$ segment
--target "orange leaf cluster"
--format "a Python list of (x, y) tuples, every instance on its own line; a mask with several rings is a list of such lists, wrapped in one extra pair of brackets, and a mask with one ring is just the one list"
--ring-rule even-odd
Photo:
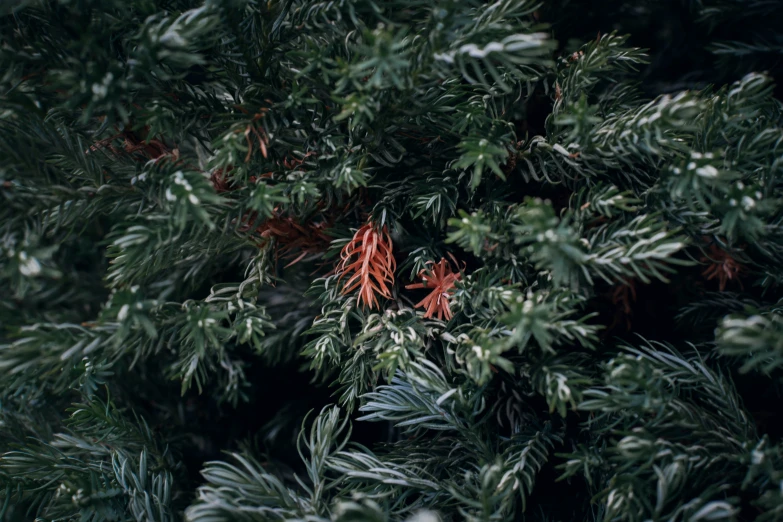
[(391, 239), (385, 226), (379, 231), (373, 224), (369, 222), (357, 230), (352, 240), (341, 250), (341, 261), (337, 269), (341, 279), (350, 274), (341, 293), (346, 294), (359, 287), (358, 303), (367, 305), (371, 308), (380, 308), (375, 294), (391, 299), (391, 292), (389, 286), (394, 284), (394, 272), (396, 268), (396, 262), (393, 256)]
[(444, 257), (438, 263), (428, 262), (428, 264), (433, 264), (432, 268), (422, 270), (418, 276), (423, 282), (407, 285), (405, 289), (432, 289), (432, 292), (421, 301), (415, 305), (416, 308), (423, 307), (427, 308), (423, 318), (430, 318), (436, 315), (439, 320), (450, 320), (452, 316), (449, 304), (449, 298), (453, 291), (456, 281), (460, 280), (461, 276), (460, 272), (453, 272), (452, 267)]
[(724, 291), (728, 281), (737, 278), (742, 268), (740, 264), (735, 260), (726, 252), (722, 250), (715, 245), (710, 245), (710, 255), (701, 258), (701, 262), (708, 262), (711, 264), (701, 273), (709, 280), (717, 278), (719, 282), (719, 290)]

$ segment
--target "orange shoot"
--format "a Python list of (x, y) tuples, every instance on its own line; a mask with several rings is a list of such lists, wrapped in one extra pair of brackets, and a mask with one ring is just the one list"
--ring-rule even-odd
[(405, 289), (432, 289), (432, 292), (421, 301), (415, 305), (415, 308), (423, 307), (427, 308), (423, 318), (430, 318), (436, 315), (439, 320), (450, 320), (452, 316), (449, 304), (449, 298), (453, 291), (456, 281), (461, 279), (461, 274), (458, 272), (453, 272), (450, 264), (443, 257), (437, 264), (430, 261), (426, 264), (433, 264), (432, 268), (422, 270), (418, 275), (422, 282), (408, 285), (406, 285)]
[(346, 294), (359, 287), (358, 303), (367, 305), (371, 308), (380, 308), (376, 295), (391, 298), (390, 286), (394, 284), (394, 272), (396, 268), (396, 262), (393, 256), (391, 239), (385, 226), (379, 232), (373, 224), (369, 222), (357, 230), (352, 240), (341, 250), (341, 261), (337, 269), (341, 279), (350, 274), (341, 293)]

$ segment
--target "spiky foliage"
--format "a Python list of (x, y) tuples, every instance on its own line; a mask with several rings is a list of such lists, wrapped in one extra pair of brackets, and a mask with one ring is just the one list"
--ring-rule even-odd
[(778, 416), (783, 362), (780, 260), (783, 256), (783, 112), (777, 98), (780, 3), (762, 0), (553, 2), (456, 0), (98, 1), (15, 0), (0, 7), (0, 285), (0, 518), (7, 520), (373, 521), (530, 520), (779, 520), (783, 514), (783, 449)]
[(427, 289), (431, 292), (421, 301), (413, 306), (417, 308), (422, 307), (426, 309), (423, 318), (430, 318), (436, 315), (439, 320), (449, 320), (453, 317), (448, 301), (457, 281), (461, 280), (461, 274), (454, 272), (444, 257), (438, 263), (428, 262), (432, 266), (421, 271), (417, 277), (423, 282), (407, 285), (405, 289)]
[(378, 297), (391, 298), (390, 286), (394, 285), (394, 274), (396, 267), (396, 263), (393, 253), (393, 246), (388, 233), (385, 227), (379, 231), (373, 223), (367, 223), (358, 229), (353, 237), (343, 248), (341, 252), (341, 261), (337, 268), (340, 275), (338, 281), (347, 276), (342, 293), (347, 294), (358, 289), (357, 304), (379, 309)]

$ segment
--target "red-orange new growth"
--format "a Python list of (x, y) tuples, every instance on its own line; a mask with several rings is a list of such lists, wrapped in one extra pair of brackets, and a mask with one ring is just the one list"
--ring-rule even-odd
[(415, 305), (416, 308), (423, 307), (427, 308), (423, 318), (430, 318), (436, 315), (439, 320), (450, 320), (452, 316), (449, 304), (449, 298), (458, 279), (459, 281), (462, 275), (458, 272), (453, 272), (450, 264), (443, 257), (438, 263), (428, 262), (428, 264), (433, 264), (432, 268), (422, 270), (418, 275), (421, 279), (423, 283), (418, 283), (406, 285), (406, 289), (432, 289), (432, 292), (421, 301)]
[(344, 285), (342, 293), (346, 294), (359, 287), (358, 303), (367, 305), (371, 308), (380, 308), (377, 300), (376, 293), (387, 298), (391, 298), (390, 286), (394, 284), (394, 272), (396, 268), (396, 262), (392, 253), (392, 243), (385, 225), (379, 232), (372, 223), (367, 223), (356, 232), (353, 238), (341, 251), (341, 261), (337, 269), (341, 279), (348, 274), (352, 274)]

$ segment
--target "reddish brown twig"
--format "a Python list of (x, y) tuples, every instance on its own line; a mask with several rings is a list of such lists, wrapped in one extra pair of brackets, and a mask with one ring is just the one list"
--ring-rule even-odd
[(253, 213), (248, 215), (244, 218), (244, 224), (239, 230), (246, 231), (251, 231), (260, 238), (259, 244), (264, 245), (273, 240), (275, 244), (275, 257), (279, 259), (291, 260), (285, 267), (294, 265), (310, 254), (315, 254), (323, 252), (328, 248), (331, 239), (324, 233), (331, 224), (327, 220), (302, 223), (293, 217), (284, 215), (277, 207), (272, 216), (259, 224), (255, 224), (257, 215)]
[(627, 315), (632, 315), (632, 307), (631, 303), (636, 301), (636, 293), (635, 282), (630, 279), (626, 279), (623, 283), (616, 285), (612, 293), (612, 303), (621, 307), (620, 310)]
[(294, 157), (289, 160), (287, 157), (283, 160), (283, 166), (289, 170), (293, 170), (297, 168), (303, 164), (308, 157), (316, 155), (315, 151), (310, 151), (305, 154), (301, 159)]
[(245, 159), (245, 163), (249, 162), (253, 152), (253, 143), (251, 138), (251, 134), (256, 137), (261, 152), (264, 158), (267, 158), (267, 145), (268, 141), (265, 133), (263, 129), (259, 130), (251, 123), (245, 129), (244, 133), (248, 146), (248, 151)]
[(176, 148), (172, 149), (162, 141), (154, 138), (148, 140), (149, 127), (146, 126), (137, 133), (127, 128), (109, 137), (99, 141), (92, 145), (86, 152), (93, 152), (102, 148), (108, 148), (111, 152), (117, 156), (123, 155), (121, 151), (111, 143), (119, 138), (124, 141), (122, 149), (126, 154), (132, 155), (139, 153), (135, 158), (139, 161), (159, 160), (170, 155), (176, 163), (179, 159), (179, 150)]
[(631, 322), (633, 314), (632, 304), (636, 302), (637, 297), (636, 288), (636, 282), (632, 279), (625, 279), (612, 288), (611, 297), (612, 303), (617, 306), (614, 310), (614, 317), (610, 326), (608, 327), (607, 332), (614, 330), (623, 321), (627, 331), (631, 331)]
[(741, 281), (737, 278), (742, 270), (742, 266), (726, 252), (713, 244), (710, 247), (710, 254), (701, 258), (702, 262), (711, 263), (701, 274), (708, 280), (718, 279), (720, 291), (724, 291), (728, 282), (736, 279), (742, 289)]
[(216, 192), (221, 193), (231, 190), (231, 183), (228, 177), (228, 173), (234, 168), (230, 166), (224, 169), (220, 167), (211, 173), (210, 179)]
[(506, 176), (509, 176), (513, 172), (516, 167), (517, 163), (517, 151), (513, 148), (509, 148), (508, 156), (505, 164), (501, 165), (501, 169)]

